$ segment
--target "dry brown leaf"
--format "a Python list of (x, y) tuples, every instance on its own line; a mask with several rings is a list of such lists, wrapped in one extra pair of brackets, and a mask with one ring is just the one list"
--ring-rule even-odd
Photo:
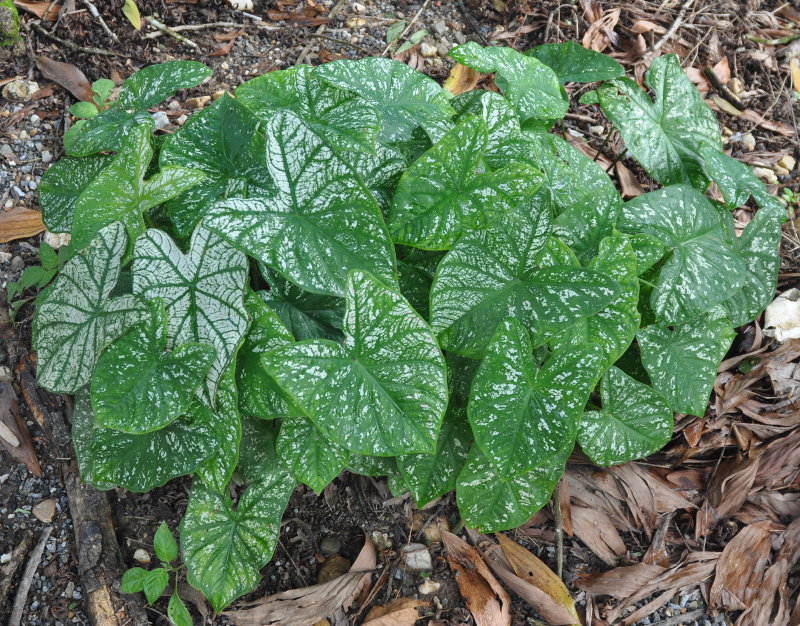
[(621, 195), (625, 198), (632, 198), (641, 195), (646, 192), (634, 174), (623, 163), (618, 161), (616, 164), (616, 171), (621, 190)]
[(45, 230), (40, 212), (22, 207), (15, 207), (7, 211), (0, 211), (0, 243), (5, 243), (19, 239), (31, 237)]
[(666, 28), (652, 21), (641, 19), (633, 23), (631, 27), (631, 31), (637, 34), (642, 34), (650, 32), (654, 32), (658, 34), (663, 34), (666, 32)]
[(714, 72), (723, 84), (729, 83), (731, 79), (731, 73), (729, 63), (726, 57), (723, 56), (720, 61), (716, 63), (713, 67)]
[(648, 584), (652, 579), (666, 571), (664, 567), (655, 564), (639, 563), (631, 566), (621, 566), (599, 574), (580, 575), (574, 584), (577, 588), (596, 595), (609, 595), (622, 599), (632, 595)]
[(419, 600), (412, 598), (395, 598), (389, 602), (386, 606), (375, 606), (368, 613), (362, 626), (413, 626), (419, 618), (419, 612), (417, 607), (422, 607), (427, 608), (430, 603), (424, 600)]
[(773, 524), (769, 521), (762, 521), (750, 525), (742, 529), (725, 547), (717, 563), (715, 577), (710, 590), (709, 600), (712, 606), (732, 611), (738, 611), (752, 606), (762, 582), (769, 558), (771, 546), (770, 532)]
[(213, 52), (209, 53), (208, 56), (212, 57), (225, 56), (229, 54), (235, 42), (235, 39), (231, 39), (226, 43), (222, 44), (216, 48)]
[(377, 558), (375, 549), (371, 541), (367, 538), (363, 547), (352, 567), (350, 572), (326, 583), (278, 593), (247, 604), (245, 608), (228, 610), (224, 614), (236, 624), (243, 626), (297, 626), (301, 624), (313, 624), (325, 618), (341, 608), (347, 609), (363, 588), (370, 584), (372, 570), (376, 568)]
[(715, 527), (719, 522), (728, 518), (736, 512), (746, 500), (755, 479), (759, 464), (758, 457), (745, 459), (733, 459), (721, 464), (709, 482), (706, 494), (706, 499), (696, 515), (695, 538), (702, 537)]
[(800, 467), (800, 429), (793, 429), (785, 436), (770, 442), (759, 458), (758, 468), (755, 478), (754, 485), (771, 489), (787, 488), (798, 479), (798, 467)]
[(442, 530), (442, 537), (447, 553), (447, 558), (451, 568), (454, 572), (459, 589), (478, 626), (510, 626), (511, 622), (510, 610), (511, 600), (508, 594), (489, 569), (478, 551), (456, 535)]
[(444, 84), (443, 88), (455, 96), (475, 88), (484, 75), (470, 68), (459, 63), (456, 63), (451, 70), (449, 75)]
[(45, 56), (41, 55), (34, 58), (38, 68), (45, 77), (60, 85), (70, 91), (79, 101), (91, 101), (93, 94), (90, 81), (86, 77), (81, 70), (72, 64), (56, 61)]
[(757, 594), (750, 608), (744, 611), (737, 621), (735, 626), (756, 626), (788, 624), (798, 624), (798, 620), (793, 620), (789, 613), (789, 603), (790, 589), (787, 583), (788, 572), (789, 568), (785, 561), (778, 561), (767, 570), (757, 590)]
[(30, 435), (19, 410), (17, 398), (10, 382), (2, 382), (0, 386), (0, 422), (4, 427), (3, 431), (8, 436), (0, 436), (0, 447), (6, 451), (14, 461), (25, 464), (29, 471), (39, 477), (43, 475)]
[(603, 511), (572, 504), (572, 522), (574, 534), (593, 552), (608, 565), (615, 566), (619, 557), (625, 554), (627, 550), (613, 522)]
[(671, 512), (663, 517), (654, 535), (650, 546), (641, 561), (645, 563), (658, 565), (665, 568), (669, 567), (670, 561), (666, 544), (667, 534), (673, 513)]
[(603, 52), (611, 45), (616, 45), (619, 36), (613, 31), (619, 21), (621, 10), (619, 7), (606, 12), (601, 18), (592, 22), (589, 28), (583, 37), (582, 42), (583, 47), (599, 52)]
[(61, 8), (61, 4), (54, 4), (49, 1), (37, 2), (31, 2), (23, 0), (14, 0), (14, 5), (18, 8), (22, 9), (38, 17), (47, 21), (55, 21)]

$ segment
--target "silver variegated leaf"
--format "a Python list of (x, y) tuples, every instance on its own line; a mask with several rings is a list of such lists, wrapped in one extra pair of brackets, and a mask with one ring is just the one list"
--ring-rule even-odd
[(347, 449), (325, 437), (307, 417), (292, 417), (283, 419), (276, 445), (276, 451), (281, 461), (299, 481), (307, 485), (320, 495), (324, 488), (344, 469), (350, 455)]
[(214, 454), (197, 468), (196, 474), (205, 484), (209, 488), (219, 493), (225, 493), (239, 459), (239, 450), (242, 433), (242, 427), (238, 407), (238, 399), (234, 372), (235, 368), (232, 364), (223, 375), (219, 384), (216, 400), (216, 407), (214, 411), (214, 420), (211, 425), (215, 440), (215, 447)]

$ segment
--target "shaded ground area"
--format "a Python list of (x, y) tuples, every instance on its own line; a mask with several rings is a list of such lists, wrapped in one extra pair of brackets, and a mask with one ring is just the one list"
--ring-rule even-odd
[[(179, 94), (162, 107), (161, 132), (171, 132), (205, 101), (253, 76), (301, 62), (313, 63), (385, 53), (387, 30), (400, 19), (411, 23), (402, 39), (424, 28), (429, 35), (399, 58), (441, 80), (450, 72), (447, 49), (468, 40), (527, 48), (544, 42), (572, 40), (615, 56), (639, 82), (653, 57), (674, 51), (719, 117), (728, 151), (753, 167), (788, 208), (779, 292), (797, 285), (800, 274), (797, 195), (800, 179), (793, 159), (800, 157), (790, 58), (799, 52), (800, 12), (778, 1), (709, 0), (617, 3), (593, 0), (565, 2), (527, 0), (396, 2), (256, 0), (257, 23), (221, 0), (137, 0), (140, 12), (172, 27), (201, 27), (179, 31), (192, 42), (182, 42), (148, 25), (136, 32), (120, 11), (122, 2), (95, 3), (114, 41), (81, 2), (65, 2), (55, 21), (22, 13), (28, 53), (0, 70), (0, 84), (19, 76), (39, 83), (31, 101), (0, 103), (0, 215), (0, 234), (9, 223), (31, 227), (31, 236), (0, 245), (0, 287), (17, 278), (25, 266), (37, 264), (40, 236), (28, 209), (37, 209), (37, 185), (42, 172), (61, 155), (60, 139), (71, 120), (65, 112), (76, 100), (66, 89), (41, 74), (34, 59), (37, 54), (75, 65), (92, 81), (106, 76), (118, 83), (144, 65), (177, 58), (198, 59), (214, 69), (209, 83)], [(799, 623), (797, 562), (800, 555), (800, 417), (800, 345), (792, 341), (777, 349), (755, 323), (743, 328), (719, 374), (706, 419), (678, 416), (674, 440), (666, 450), (641, 463), (601, 471), (576, 454), (559, 492), (565, 517), (564, 575), (581, 611), (596, 623), (689, 624), (778, 624)], [(66, 435), (39, 419), (42, 407), (68, 421), (69, 404), (44, 392), (34, 398), (25, 377), (33, 364), (26, 358), (33, 307), (23, 305), (14, 324), (0, 316), (0, 410), (22, 420), (33, 440), (41, 476), (3, 452), (0, 461), (0, 619), (7, 619), (24, 570), (46, 529), (51, 529), (24, 601), (23, 624), (89, 623), (64, 478), (73, 468)], [(437, 520), (461, 531), (452, 495), (416, 515), (410, 498), (392, 498), (385, 481), (344, 474), (319, 497), (303, 487), (295, 492), (287, 511), (275, 559), (263, 570), (264, 581), (248, 598), (311, 585), (335, 554), (352, 561), (363, 545), (365, 533), (382, 546), (373, 604), (386, 604), (391, 598), (418, 595), (425, 578), (403, 565), (398, 548), (411, 541), (425, 541), (426, 530)], [(163, 519), (175, 530), (187, 503), (189, 481), (178, 479), (148, 494), (110, 492), (114, 521), (126, 566), (133, 565), (137, 548), (152, 552), (153, 533)], [(648, 191), (647, 177), (633, 161), (619, 156), (624, 148), (595, 107), (574, 105), (562, 130), (572, 143), (612, 170), (626, 196)], [(433, 581), (441, 586), (427, 596), (431, 624), (473, 624), (438, 541), (433, 543)], [(555, 569), (556, 557), (553, 517), (549, 508), (511, 535)], [(514, 625), (535, 624), (536, 614), (515, 595)], [(166, 623), (164, 600), (147, 612), (150, 623)], [(752, 219), (751, 208), (736, 211), (737, 229)], [(630, 171), (644, 185), (638, 189), (626, 176)], [(206, 608), (198, 601), (195, 618)], [(632, 616), (623, 605), (639, 608)], [(364, 616), (353, 611), (352, 624)]]

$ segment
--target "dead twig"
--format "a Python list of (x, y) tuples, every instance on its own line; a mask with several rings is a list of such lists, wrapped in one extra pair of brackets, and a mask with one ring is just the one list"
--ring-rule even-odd
[(38, 543), (31, 554), (19, 583), (15, 597), (11, 615), (8, 622), (8, 626), (19, 626), (27, 599), (28, 594), (36, 571), (41, 561), (42, 556), (46, 543), (52, 532), (53, 526), (48, 526), (43, 532)]
[[(253, 27), (268, 31), (273, 31), (282, 30), (282, 27), (269, 25), (262, 22), (255, 22), (251, 24), (247, 24), (232, 22), (210, 22), (212, 23), (194, 24), (172, 26), (168, 28), (174, 32), (178, 32), (191, 31), (214, 28), (230, 28), (243, 29)], [(142, 38), (149, 39), (154, 39), (162, 36), (166, 33), (161, 30), (157, 30), (146, 34)]]
[[(457, 0), (458, 8), (464, 19), (476, 35), (483, 46), (488, 46), (489, 42), (488, 41), (481, 32), (479, 27), (468, 9), (464, 4), (462, 0)], [(552, 13), (551, 18), (552, 20)]]
[(372, 51), (365, 47), (358, 44), (355, 44), (348, 41), (344, 41), (324, 34), (318, 33), (313, 33), (309, 36), (316, 38), (332, 42), (340, 45), (344, 47), (352, 48), (360, 51), (367, 55), (371, 55)]
[(555, 530), (554, 530), (556, 545), (557, 569), (556, 573), (559, 579), (563, 581), (563, 542), (564, 524), (563, 513), (560, 502), (561, 494), (561, 479), (556, 484), (552, 496), (552, 504)]
[(648, 62), (653, 59), (664, 44), (668, 42), (674, 35), (683, 22), (686, 15), (692, 5), (694, 4), (695, 0), (685, 0), (682, 5), (675, 19), (670, 27), (658, 41), (653, 46), (644, 57)]
[(49, 32), (35, 22), (31, 22), (30, 27), (44, 36), (58, 44), (63, 46), (68, 49), (75, 51), (106, 56), (114, 56), (124, 58), (130, 58), (129, 56), (118, 52), (105, 50), (97, 48), (81, 46), (71, 41), (62, 39)]
[(720, 95), (722, 97), (737, 109), (741, 111), (746, 108), (739, 97), (732, 92), (722, 81), (711, 66), (705, 66), (702, 71), (704, 75)]
[(165, 34), (173, 38), (182, 43), (184, 43), (194, 49), (199, 50), (200, 46), (191, 40), (179, 33), (174, 29), (165, 25), (157, 19), (151, 16), (147, 16), (143, 19), (149, 24)]
[(86, 6), (90, 13), (99, 23), (105, 32), (115, 41), (119, 40), (118, 36), (112, 31), (110, 29), (94, 4), (89, 0), (82, 0), (83, 4)]

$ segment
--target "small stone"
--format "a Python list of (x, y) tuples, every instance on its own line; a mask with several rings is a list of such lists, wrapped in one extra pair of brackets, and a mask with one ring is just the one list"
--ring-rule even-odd
[(0, 155), (8, 159), (12, 159), (17, 158), (13, 150), (9, 144), (2, 144), (0, 147)]
[(55, 250), (57, 250), (63, 246), (67, 245), (71, 242), (71, 237), (70, 233), (53, 233), (49, 231), (45, 231), (43, 238), (43, 241), (49, 245)]
[(352, 6), (353, 10), (357, 13), (363, 15), (367, 12), (367, 10), (366, 6), (358, 2), (354, 2)]
[(796, 159), (790, 155), (785, 155), (778, 161), (778, 165), (784, 168), (790, 172), (794, 170), (796, 165)]
[(418, 586), (418, 590), (421, 595), (426, 595), (438, 592), (441, 587), (441, 583), (428, 579), (426, 579), (423, 583)]
[(187, 99), (185, 103), (186, 107), (192, 110), (197, 110), (201, 109), (211, 100), (211, 96), (206, 95)]
[(432, 24), (431, 28), (433, 32), (440, 36), (444, 35), (448, 30), (445, 22), (440, 20)]
[(51, 152), (44, 149), (41, 153), (41, 159), (43, 163), (48, 163), (52, 161), (53, 156)]
[(772, 169), (776, 174), (778, 176), (786, 176), (791, 172), (785, 168), (777, 164), (775, 164)]
[(184, 114), (180, 116), (175, 120), (176, 125), (181, 126), (188, 120), (188, 117)]
[(151, 115), (157, 129), (162, 129), (169, 125), (169, 119), (167, 115), (164, 111), (159, 111)]
[(320, 546), (320, 550), (324, 556), (329, 556), (338, 553), (341, 548), (341, 541), (337, 537), (333, 536), (327, 536), (322, 539)]
[(436, 47), (432, 45), (427, 42), (422, 42), (420, 45), (420, 54), (425, 58), (432, 58), (438, 55), (438, 51)]
[(41, 120), (41, 118), (36, 114), (32, 114), (30, 118), (31, 125), (38, 126)]
[(775, 171), (769, 168), (763, 167), (752, 167), (753, 174), (765, 182), (769, 184), (777, 184), (778, 180)]
[(355, 29), (363, 27), (366, 23), (365, 19), (361, 17), (353, 17), (348, 19), (345, 23), (346, 27), (350, 29)]
[(223, 61), (220, 65), (220, 69), (225, 70), (227, 70), (231, 67), (230, 66), (227, 61)]
[(10, 367), (6, 366), (0, 366), (0, 382), (7, 382), (11, 380), (11, 371)]
[(10, 252), (0, 251), (0, 263), (9, 263), (12, 259), (12, 255)]
[(67, 583), (64, 594), (68, 598), (72, 596), (72, 594), (74, 591), (75, 586), (74, 582), (71, 581)]
[(7, 553), (0, 555), (0, 564), (4, 564), (9, 562), (11, 560), (12, 554), (10, 553)]
[(433, 569), (432, 559), (430, 553), (425, 545), (416, 543), (404, 545), (401, 550), (404, 554), (406, 564), (409, 569), (416, 571), (428, 571)]
[(756, 145), (756, 141), (752, 133), (747, 133), (741, 137), (740, 142), (745, 149), (749, 152), (755, 151)]
[(36, 504), (32, 510), (32, 514), (39, 520), (45, 523), (51, 523), (55, 515), (56, 505), (55, 501), (51, 499), (47, 499)]
[(24, 261), (21, 256), (14, 256), (11, 261), (10, 268), (12, 272), (19, 271), (23, 269), (25, 265)]
[(442, 541), (441, 534), (441, 530), (450, 531), (450, 526), (448, 520), (442, 517), (436, 517), (438, 518), (424, 528), (423, 533), (424, 540), (427, 545), (430, 545), (434, 543), (438, 543)]
[(370, 533), (370, 537), (376, 549), (380, 552), (384, 551), (389, 550), (393, 547), (393, 543), (391, 539), (386, 532), (378, 531), (373, 531)]
[(455, 31), (454, 34), (454, 38), (458, 44), (464, 44), (467, 42), (467, 38), (463, 33), (459, 31)]
[(591, 133), (597, 136), (601, 136), (605, 134), (605, 127), (601, 125), (596, 125), (594, 126), (590, 126), (589, 129)]
[(140, 548), (134, 551), (133, 559), (139, 563), (145, 564), (150, 563), (151, 559), (150, 555), (147, 550)]
[(3, 97), (7, 99), (22, 102), (30, 101), (33, 94), (39, 90), (39, 85), (34, 81), (30, 81), (22, 79), (18, 79), (10, 82), (5, 85), (2, 91)]
[(449, 52), (452, 47), (450, 43), (443, 41), (444, 42), (437, 43), (435, 47), (436, 47), (439, 56), (443, 58), (447, 57)]
[(174, 111), (180, 109), (180, 103), (176, 100), (171, 100), (168, 105), (168, 109)]

